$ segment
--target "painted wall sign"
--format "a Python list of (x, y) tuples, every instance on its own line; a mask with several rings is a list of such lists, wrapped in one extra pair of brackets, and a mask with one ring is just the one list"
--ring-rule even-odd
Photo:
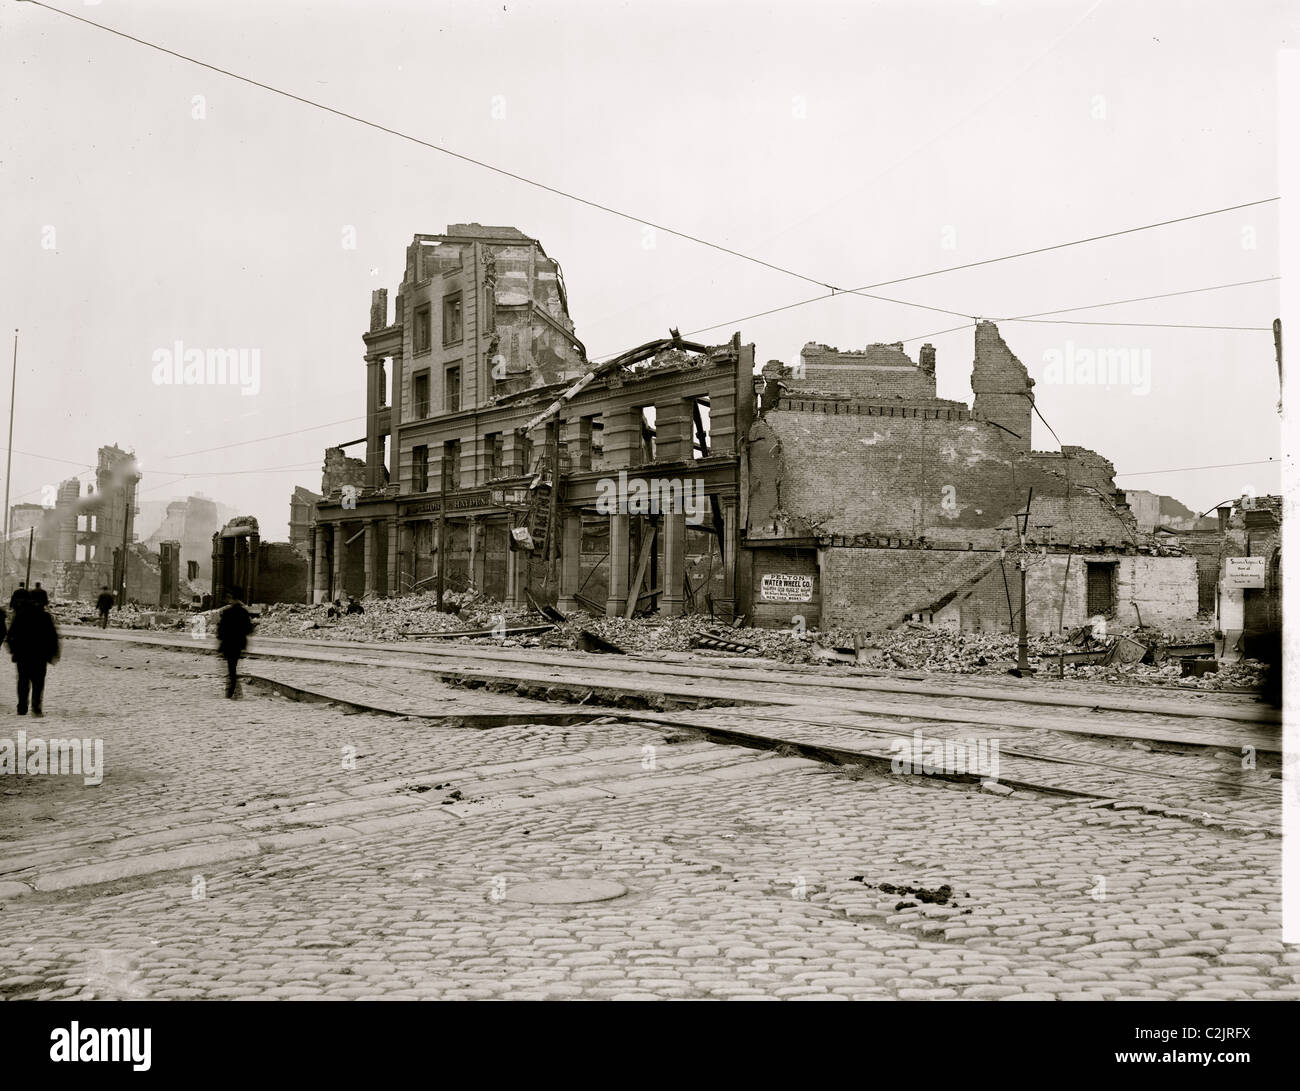
[(804, 575), (778, 574), (764, 574), (761, 579), (761, 596), (764, 601), (775, 602), (807, 602), (811, 600), (813, 592), (813, 577)]
[[(447, 511), (458, 511), (489, 506), (489, 494), (487, 490), (458, 493), (449, 493), (447, 499)], [(435, 513), (439, 512), (440, 499), (433, 499), (405, 505), (402, 513), (406, 516)]]
[(1224, 557), (1221, 582), (1223, 587), (1237, 589), (1262, 589), (1266, 587), (1266, 558), (1262, 557)]

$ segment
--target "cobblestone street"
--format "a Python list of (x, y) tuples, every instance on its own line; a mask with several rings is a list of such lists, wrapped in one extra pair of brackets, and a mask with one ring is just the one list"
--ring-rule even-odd
[[(421, 702), (511, 713), (509, 726), (467, 728), (296, 702), (249, 684), (240, 702), (224, 701), (215, 656), (71, 638), (50, 677), (45, 720), (19, 719), (6, 704), (0, 737), (103, 738), (106, 774), (97, 787), (76, 776), (5, 776), (0, 804), (0, 990), (5, 998), (145, 998), (1294, 999), (1300, 996), (1300, 954), (1280, 943), (1278, 837), (1192, 823), (1136, 806), (1098, 807), (1095, 800), (1019, 790), (1009, 797), (968, 784), (827, 764), (781, 751), (727, 746), (623, 710), (581, 725), (554, 722), (567, 707), (419, 681)], [(589, 880), (604, 900), (545, 904), (556, 880), (569, 892)], [(1261, 797), (1250, 816), (1257, 827), (1277, 827), (1276, 805)], [(397, 686), (400, 675), (340, 665), (371, 684)]]

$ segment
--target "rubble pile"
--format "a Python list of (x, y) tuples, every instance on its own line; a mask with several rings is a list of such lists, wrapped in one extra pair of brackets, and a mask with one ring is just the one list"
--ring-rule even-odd
[[(121, 610), (115, 606), (109, 615), (109, 627), (142, 630), (173, 630), (189, 628), (191, 613), (187, 610), (164, 610), (128, 602)], [(49, 611), (58, 625), (98, 624), (99, 618), (94, 602), (71, 600), (50, 603)]]
[[(446, 591), (441, 613), (434, 592), (363, 600), (363, 613), (330, 616), (332, 604), (272, 604), (263, 608), (256, 629), (257, 635), (329, 641), (388, 642), (464, 634), (460, 639), (497, 645), (648, 654), (671, 652), (763, 658), (788, 664), (841, 663), (880, 670), (1001, 675), (1018, 659), (1018, 636), (1013, 633), (971, 633), (914, 622), (878, 633), (733, 627), (703, 615), (622, 619), (576, 613), (545, 632), (490, 634), (483, 630), (542, 626), (548, 619), (525, 607), (511, 607), (469, 591)], [(1048, 677), (1058, 674), (1060, 653), (1106, 652), (1119, 644), (1127, 654), (1102, 662), (1065, 664), (1065, 677), (1135, 686), (1163, 686), (1204, 690), (1259, 689), (1268, 667), (1253, 659), (1223, 666), (1215, 672), (1185, 676), (1178, 651), (1213, 643), (1213, 629), (1203, 626), (1176, 631), (1113, 627), (1096, 640), (1085, 628), (1069, 634), (1029, 636), (1029, 665)], [(161, 611), (130, 604), (110, 614), (110, 628), (215, 631), (220, 612)], [(92, 624), (98, 621), (93, 602), (71, 601), (50, 605), (58, 624)]]
[[(444, 595), (444, 611), (438, 611), (436, 594), (431, 592), (394, 598), (376, 598), (363, 600), (363, 613), (330, 617), (332, 604), (270, 604), (262, 612), (256, 628), (256, 635), (365, 642), (395, 641), (424, 635), (536, 624), (538, 616), (525, 609), (504, 607), (501, 603), (467, 592), (446, 591)], [(216, 626), (215, 610), (208, 627)]]
[[(1018, 657), (1018, 636), (1013, 633), (969, 633), (910, 622), (899, 628), (866, 636), (860, 665), (881, 669), (900, 669), (966, 674), (1002, 674)], [(1177, 658), (1158, 663), (1118, 661), (1065, 666), (1065, 678), (1094, 680), (1126, 685), (1156, 685), (1210, 690), (1258, 688), (1264, 675), (1265, 665), (1253, 660), (1224, 665), (1221, 670), (1198, 677), (1184, 677), (1181, 663)], [(1105, 637), (1097, 640), (1075, 634), (1029, 636), (1029, 664), (1036, 670), (1054, 676), (1059, 668), (1058, 654), (1106, 650), (1123, 640), (1149, 649), (1213, 644), (1213, 629), (1204, 626), (1169, 632), (1153, 628), (1110, 628)], [(817, 634), (818, 641), (828, 647), (853, 648), (854, 634), (845, 632)]]

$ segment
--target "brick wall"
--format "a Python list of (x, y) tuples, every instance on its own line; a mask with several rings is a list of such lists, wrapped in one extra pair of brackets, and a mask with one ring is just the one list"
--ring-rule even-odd
[[(1011, 617), (1020, 611), (1020, 575), (1009, 552), (1004, 569), (997, 555), (981, 551), (890, 549), (831, 547), (822, 553), (823, 627), (878, 630), (897, 623), (908, 606), (921, 607), (928, 593), (935, 602), (952, 590), (959, 592), (930, 620), (957, 626), (966, 631), (1013, 631)], [(1051, 633), (1085, 624), (1089, 617), (1086, 600), (1087, 563), (1114, 563), (1116, 606), (1113, 623), (1126, 626), (1136, 625), (1139, 609), (1143, 623), (1155, 625), (1184, 623), (1197, 615), (1197, 579), (1195, 558), (1108, 554), (1076, 555), (1050, 554), (1034, 558), (1026, 579), (1028, 629), (1034, 633)], [(982, 568), (984, 576), (971, 580)]]
[(1123, 545), (1137, 541), (1131, 515), (1115, 498), (1110, 464), (1085, 448), (1066, 447), (1061, 454), (1022, 453), (999, 428), (945, 409), (929, 410), (791, 400), (755, 423), (750, 434), (751, 488), (748, 536), (765, 538), (819, 534), (849, 537), (866, 534), (990, 548), (1012, 541), (1013, 513), (1023, 508), (1030, 486), (1034, 489), (1031, 536), (1037, 542)]
[[(771, 628), (787, 628), (794, 624), (794, 617), (803, 617), (806, 629), (819, 629), (822, 615), (822, 590), (816, 549), (766, 548), (751, 551), (753, 580), (753, 598), (751, 620), (754, 625)], [(762, 592), (764, 575), (783, 576), (802, 576), (813, 580), (812, 598), (806, 602), (767, 601)]]
[(936, 392), (932, 353), (925, 358), (931, 363), (928, 371), (914, 363), (904, 352), (902, 343), (869, 345), (862, 351), (843, 351), (816, 343), (807, 343), (801, 351), (802, 375), (792, 374), (782, 380), (793, 396), (803, 390), (846, 393), (880, 399), (898, 398), (905, 400), (934, 399)]

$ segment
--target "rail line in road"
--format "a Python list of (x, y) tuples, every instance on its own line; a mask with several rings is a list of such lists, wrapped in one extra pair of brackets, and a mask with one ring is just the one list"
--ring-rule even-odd
[[(282, 637), (255, 637), (251, 654), (265, 654), (260, 648), (334, 649), (370, 655), (418, 657), (427, 661), (509, 663), (577, 668), (623, 675), (633, 663), (637, 673), (681, 677), (711, 676), (721, 680), (850, 693), (883, 693), (971, 699), (986, 703), (1006, 702), (1195, 718), (1209, 717), (1265, 725), (1281, 725), (1280, 713), (1244, 695), (1180, 691), (1135, 695), (1118, 686), (1060, 683), (1050, 679), (1025, 680), (938, 674), (928, 680), (864, 672), (845, 675), (835, 668), (802, 667), (774, 661), (755, 669), (754, 661), (665, 653), (658, 657), (599, 655), (556, 649), (526, 649), (412, 641), (379, 644), (371, 642), (329, 641)], [(179, 634), (151, 631), (68, 627), (69, 635), (132, 640), (139, 642), (216, 647), (211, 641), (195, 641)]]
[[(1049, 730), (1078, 736), (1114, 737), (1187, 747), (1250, 748), (1263, 753), (1281, 752), (1281, 731), (1266, 719), (1271, 710), (1214, 701), (1118, 698), (1099, 703), (1095, 696), (1026, 691), (1018, 684), (1008, 692), (992, 692), (977, 686), (964, 687), (963, 693), (880, 689), (893, 680), (833, 677), (786, 670), (765, 671), (716, 669), (711, 663), (649, 663), (631, 657), (589, 656), (536, 649), (526, 656), (515, 649), (438, 648), (261, 638), (249, 649), (250, 658), (415, 669), (464, 685), (526, 690), (526, 695), (561, 699), (590, 691), (603, 703), (642, 704), (656, 710), (714, 705), (794, 706), (821, 719), (844, 712), (911, 722), (949, 723), (978, 728)], [(68, 627), (68, 637), (134, 643), (192, 651), (215, 646), (176, 634)]]
[[(1219, 768), (1187, 772), (1182, 763), (1195, 764), (1184, 755), (1160, 753), (1121, 755), (1110, 761), (1074, 754), (1051, 754), (1006, 743), (1005, 732), (982, 732), (985, 741), (999, 736), (994, 791), (1057, 796), (1119, 810), (1138, 809), (1243, 833), (1274, 834), (1281, 789), (1265, 772), (1238, 774), (1235, 780), (1223, 779)], [(907, 753), (913, 738), (895, 725), (882, 724), (877, 718), (791, 706), (750, 705), (686, 710), (667, 713), (613, 708), (591, 709), (582, 716), (585, 720), (682, 729), (713, 742), (782, 751), (836, 765), (866, 767), (881, 772), (897, 772), (896, 756)], [(374, 687), (382, 696), (369, 710), (396, 715), (424, 716), (443, 723), (460, 721), (432, 698), (421, 711), (419, 694), (411, 694), (400, 711), (390, 707), (385, 686), (372, 676), (339, 680), (332, 665), (327, 672), (321, 664), (264, 661), (255, 665), (253, 676), (283, 694), (305, 700), (332, 699), (360, 711), (367, 707), (363, 690)], [(513, 714), (512, 725), (548, 722), (547, 704), (537, 703)], [(979, 772), (941, 772), (921, 778), (979, 785), (989, 778)], [(956, 739), (969, 743), (961, 724), (944, 724), (928, 730), (928, 741)], [(1098, 748), (1098, 740), (1087, 740), (1080, 745)]]
[[(1152, 712), (1089, 711), (1085, 720), (1077, 707), (1017, 700), (939, 699), (923, 694), (885, 693), (819, 686), (817, 675), (791, 686), (788, 671), (770, 681), (736, 680), (723, 669), (703, 678), (694, 664), (674, 665), (674, 672), (642, 672), (640, 662), (620, 657), (621, 674), (539, 650), (525, 663), (514, 657), (398, 654), (389, 646), (342, 647), (315, 641), (257, 640), (245, 669), (290, 696), (335, 702), (359, 712), (376, 711), (470, 727), (610, 720), (682, 729), (712, 741), (793, 752), (834, 764), (894, 772), (915, 731), (942, 744), (996, 742), (1000, 750), (997, 777), (955, 769), (922, 780), (965, 781), (991, 791), (1056, 795), (1118, 810), (1133, 808), (1265, 837), (1278, 829), (1277, 733), (1256, 724), (1199, 716), (1165, 717)], [(179, 634), (70, 630), (70, 638), (210, 654), (210, 647)], [(1259, 769), (1244, 768), (1236, 748), (1256, 746), (1260, 752)]]

